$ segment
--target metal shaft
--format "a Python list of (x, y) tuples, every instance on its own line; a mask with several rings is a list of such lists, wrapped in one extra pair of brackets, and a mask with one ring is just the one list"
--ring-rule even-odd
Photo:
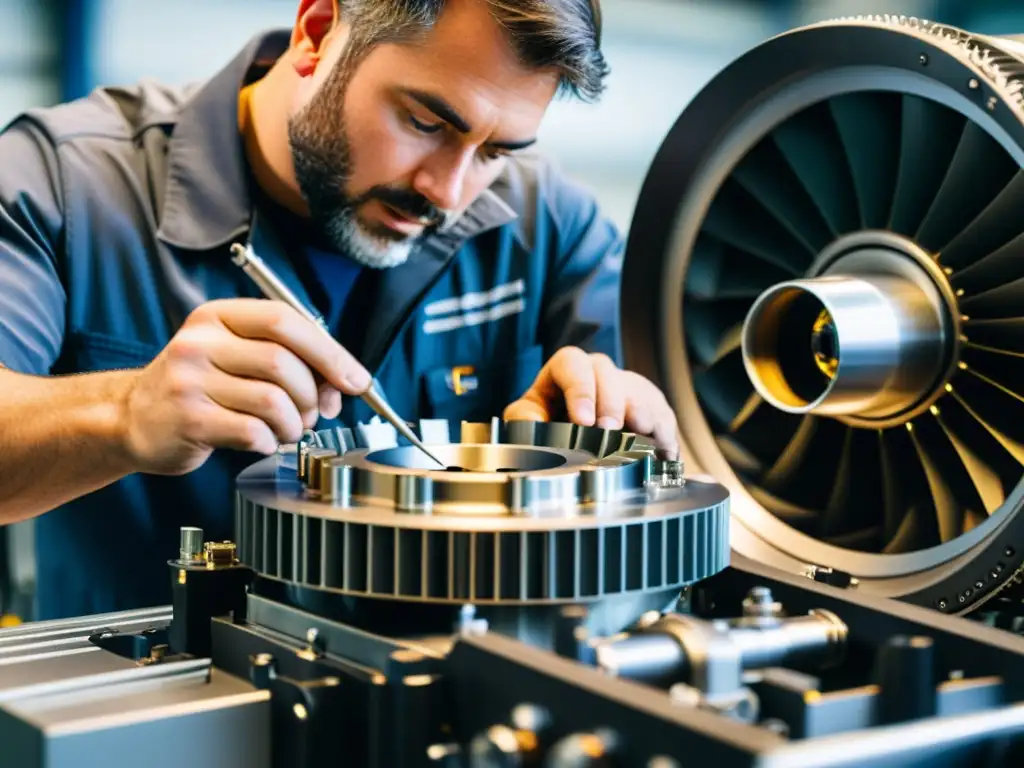
[[(308, 319), (334, 342), (335, 340), (321, 317), (310, 310), (253, 251), (251, 247), (234, 244), (231, 248), (233, 262), (244, 270), (268, 299), (283, 301)], [(392, 425), (402, 436), (442, 468), (446, 465), (430, 452), (404, 420), (397, 414), (387, 401), (379, 382), (374, 378), (368, 390), (361, 395), (362, 399), (382, 418)]]
[(632, 634), (616, 636), (598, 644), (596, 650), (597, 666), (610, 674), (657, 685), (686, 681), (694, 684), (714, 678), (719, 681), (728, 667), (736, 667), (731, 671), (738, 685), (740, 671), (798, 663), (826, 667), (835, 663), (845, 649), (847, 626), (828, 610), (814, 610), (807, 615), (760, 622), (755, 621), (711, 622), (694, 617), (669, 614), (645, 630)]
[(867, 275), (859, 276), (830, 276), (785, 282), (768, 289), (752, 305), (742, 331), (742, 354), (747, 373), (759, 394), (770, 404), (787, 412), (832, 415), (885, 416), (910, 407), (926, 394), (941, 374), (945, 338), (940, 317), (930, 297), (915, 282), (895, 276)]

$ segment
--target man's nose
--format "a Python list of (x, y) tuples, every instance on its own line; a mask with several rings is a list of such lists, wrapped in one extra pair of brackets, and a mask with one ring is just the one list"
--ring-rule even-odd
[(414, 179), (414, 188), (438, 208), (449, 211), (459, 208), (461, 203), (467, 176), (471, 169), (474, 155), (471, 150), (455, 152), (446, 152), (432, 157), (422, 164)]

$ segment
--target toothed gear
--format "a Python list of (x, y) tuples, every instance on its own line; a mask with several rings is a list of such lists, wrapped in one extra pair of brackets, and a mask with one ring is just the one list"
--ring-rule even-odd
[(842, 17), (823, 22), (818, 26), (832, 26), (848, 24), (868, 24), (901, 32), (917, 32), (927, 36), (927, 41), (955, 56), (966, 56), (969, 62), (978, 69), (987, 82), (1020, 117), (1024, 120), (1024, 64), (998, 47), (1003, 41), (977, 35), (956, 27), (911, 16), (888, 14), (869, 14)]
[(729, 559), (728, 494), (721, 485), (693, 480), (679, 481), (680, 465), (656, 459), (652, 443), (631, 433), (555, 423), (501, 422), (474, 424), (433, 420), (420, 423), (419, 435), (435, 454), (460, 471), (440, 470), (415, 448), (398, 440), (391, 426), (376, 421), (350, 429), (308, 433), (294, 454), (264, 460), (238, 476), (236, 522), (239, 558), (266, 577), (332, 593), (417, 602), (520, 605), (596, 601), (612, 597), (677, 590), (724, 569)]

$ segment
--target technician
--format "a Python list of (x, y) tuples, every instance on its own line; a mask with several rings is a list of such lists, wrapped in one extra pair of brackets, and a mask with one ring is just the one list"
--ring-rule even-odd
[[(294, 29), (260, 35), (206, 83), (181, 89), (151, 83), (98, 90), (82, 100), (21, 115), (0, 135), (0, 481), (0, 524), (37, 517), (38, 617), (47, 619), (160, 604), (170, 599), (166, 560), (174, 555), (179, 525), (199, 525), (214, 539), (232, 536), (234, 476), (247, 465), (310, 428), (365, 421), (373, 415), (358, 398), (373, 371), (403, 418), (570, 420), (650, 434), (667, 454), (676, 452), (676, 417), (652, 383), (618, 367), (617, 297), (622, 238), (589, 196), (528, 151), (550, 102), (560, 91), (595, 100), (607, 71), (590, 0), (301, 0)], [(300, 297), (323, 315), (338, 343), (323, 338), (294, 310), (263, 298), (228, 255), (235, 242), (248, 242)]]

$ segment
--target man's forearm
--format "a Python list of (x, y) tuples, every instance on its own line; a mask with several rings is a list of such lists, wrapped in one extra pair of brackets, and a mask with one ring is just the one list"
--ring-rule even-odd
[(0, 525), (34, 517), (82, 495), (103, 487), (134, 471), (125, 440), (125, 403), (135, 372), (123, 371), (52, 377), (26, 376), (0, 367)]

